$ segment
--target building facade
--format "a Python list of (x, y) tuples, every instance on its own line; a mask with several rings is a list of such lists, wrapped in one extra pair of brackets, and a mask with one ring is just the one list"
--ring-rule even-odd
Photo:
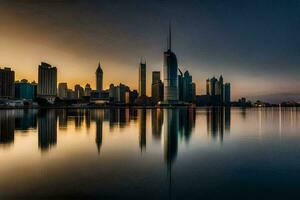
[(146, 96), (146, 62), (140, 62), (139, 69), (139, 96)]
[(38, 78), (37, 95), (40, 97), (45, 98), (49, 101), (54, 101), (55, 98), (57, 94), (57, 69), (56, 67), (52, 67), (51, 65), (44, 62), (43, 62), (39, 65), (38, 70)]
[(230, 106), (231, 102), (231, 88), (230, 83), (225, 83), (224, 86), (224, 105), (229, 106)]
[(11, 70), (11, 68), (4, 67), (6, 68), (2, 69), (0, 67), (0, 97), (9, 98), (13, 98), (15, 95), (15, 72)]
[(19, 99), (35, 100), (34, 99), (36, 98), (37, 90), (37, 84), (34, 82), (30, 83), (25, 79), (20, 80), (22, 81), (16, 81), (15, 84), (15, 97)]
[(160, 71), (153, 71), (152, 74), (152, 81), (151, 92), (152, 102), (153, 104), (157, 104), (158, 102), (163, 101), (163, 95), (164, 93), (163, 89), (163, 84), (160, 77)]
[(58, 97), (62, 99), (66, 99), (68, 96), (68, 88), (67, 83), (59, 83), (58, 86)]
[(178, 101), (178, 72), (177, 74), (178, 68), (177, 59), (176, 54), (172, 52), (171, 47), (171, 27), (169, 27), (169, 45), (168, 50), (164, 52), (163, 70), (164, 96), (164, 102), (168, 104), (176, 104)]

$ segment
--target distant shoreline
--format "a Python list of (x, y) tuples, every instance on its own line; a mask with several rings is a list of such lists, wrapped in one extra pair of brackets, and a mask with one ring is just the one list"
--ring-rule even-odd
[(202, 108), (271, 108), (288, 107), (292, 107), (296, 108), (300, 106), (282, 106), (278, 105), (264, 106), (259, 107), (255, 106), (250, 106), (246, 107), (240, 106), (190, 106), (186, 105), (158, 106), (138, 106), (112, 105), (106, 106), (100, 105), (102, 106), (24, 106), (18, 107), (4, 106), (0, 106), (0, 110), (19, 110), (24, 109), (22, 110), (37, 109), (115, 109), (124, 108), (143, 109), (168, 109), (187, 108), (193, 109)]

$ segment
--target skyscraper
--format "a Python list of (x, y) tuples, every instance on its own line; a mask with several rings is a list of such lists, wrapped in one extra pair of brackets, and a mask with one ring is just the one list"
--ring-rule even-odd
[(178, 87), (179, 101), (188, 102), (192, 102), (194, 98), (193, 84), (195, 84), (192, 81), (192, 77), (189, 73), (188, 71), (185, 71), (184, 75), (179, 68), (180, 75), (178, 75)]
[(218, 92), (216, 90), (218, 87), (218, 81), (214, 76), (211, 80), (210, 78), (209, 91), (211, 96), (213, 96), (217, 95)]
[(146, 62), (142, 62), (141, 60), (139, 67), (139, 96), (146, 96)]
[(56, 67), (52, 67), (51, 65), (44, 62), (43, 62), (39, 65), (38, 70), (38, 80), (37, 95), (40, 97), (46, 98), (49, 101), (54, 101), (55, 98), (57, 94), (57, 69)]
[(207, 79), (206, 82), (206, 95), (210, 95), (210, 79)]
[(103, 89), (103, 71), (100, 65), (100, 63), (99, 61), (98, 67), (96, 71), (96, 90), (100, 93)]
[(183, 83), (183, 101), (187, 102), (191, 102), (193, 98), (192, 89), (192, 77), (187, 70), (184, 74)]
[(160, 71), (153, 71), (152, 74), (152, 84), (151, 91), (152, 103), (157, 104), (158, 102), (163, 100), (163, 84), (160, 77)]
[(10, 97), (10, 98), (15, 96), (15, 84), (14, 86), (15, 78), (15, 72), (10, 69), (12, 68), (6, 68), (6, 67), (3, 69), (0, 68), (0, 97)]
[(163, 67), (164, 87), (164, 99), (165, 103), (172, 104), (177, 103), (178, 101), (178, 93), (177, 72), (178, 68), (177, 59), (176, 55), (172, 52), (171, 47), (171, 41), (172, 43), (171, 36), (171, 24), (169, 27), (169, 45), (168, 50), (164, 52), (164, 62)]
[(218, 82), (218, 86), (220, 98), (221, 103), (223, 104), (224, 102), (224, 90), (223, 79), (222, 75), (221, 75)]
[(68, 95), (68, 90), (67, 83), (59, 83), (58, 86), (58, 97), (62, 99), (66, 99)]
[(224, 86), (224, 105), (229, 106), (230, 106), (231, 100), (231, 88), (230, 83), (225, 83)]

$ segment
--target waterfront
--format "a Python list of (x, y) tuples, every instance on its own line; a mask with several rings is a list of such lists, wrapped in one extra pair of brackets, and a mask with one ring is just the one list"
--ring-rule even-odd
[(276, 199), (299, 198), (298, 190), (300, 181), (300, 158), (297, 153), (300, 149), (300, 108), (210, 108), (188, 109), (127, 109), (94, 109), (0, 110), (0, 199), (31, 198), (89, 198), (176, 199), (233, 199)]

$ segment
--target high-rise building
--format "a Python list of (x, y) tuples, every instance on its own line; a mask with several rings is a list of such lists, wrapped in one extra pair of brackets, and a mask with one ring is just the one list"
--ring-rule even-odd
[(217, 91), (216, 90), (218, 87), (218, 81), (214, 76), (211, 80), (210, 78), (209, 91), (211, 96), (213, 96), (217, 95)]
[(74, 87), (75, 97), (77, 99), (81, 99), (84, 95), (84, 91), (83, 87), (82, 87), (78, 84), (77, 83)]
[(192, 97), (191, 99), (194, 103), (196, 100), (196, 85), (193, 81), (192, 86)]
[(91, 96), (91, 92), (92, 90), (90, 86), (90, 84), (86, 84), (84, 94), (86, 96)]
[(14, 86), (15, 80), (15, 72), (11, 70), (11, 68), (4, 67), (6, 68), (2, 69), (0, 67), (0, 97), (7, 97), (11, 98), (15, 96), (15, 84)]
[(177, 80), (178, 82), (177, 72), (178, 68), (177, 59), (176, 55), (172, 52), (171, 47), (171, 41), (172, 43), (171, 36), (171, 26), (169, 26), (169, 45), (168, 50), (164, 52), (164, 56), (163, 73), (164, 81), (163, 79), (164, 85), (164, 99), (165, 103), (172, 104), (177, 103), (178, 101), (178, 85)]
[(129, 87), (121, 83), (116, 87), (116, 99), (118, 103), (125, 103), (125, 95), (126, 91), (130, 90), (129, 89)]
[(68, 96), (68, 88), (67, 83), (59, 83), (58, 86), (58, 97), (62, 99), (66, 99)]
[(193, 97), (192, 90), (192, 76), (190, 75), (188, 71), (187, 70), (184, 74), (183, 83), (183, 101), (186, 102), (191, 102)]
[(225, 83), (224, 86), (224, 105), (229, 106), (231, 102), (231, 88), (230, 83)]
[(37, 84), (34, 82), (30, 83), (25, 79), (20, 80), (22, 81), (16, 81), (15, 84), (15, 97), (21, 99), (23, 99), (34, 100), (36, 97)]
[(146, 96), (146, 62), (142, 62), (141, 60), (139, 68), (139, 95), (142, 96)]
[(178, 78), (178, 99), (179, 101), (183, 101), (183, 76), (184, 76), (181, 70), (178, 68), (179, 73)]
[(193, 86), (192, 77), (187, 70), (184, 74), (183, 74), (179, 68), (180, 75), (178, 75), (178, 88), (179, 100), (185, 102), (192, 102), (193, 100)]
[(221, 75), (218, 82), (218, 86), (219, 92), (221, 103), (225, 102), (224, 101), (224, 88), (223, 79), (222, 75)]
[(210, 95), (210, 79), (207, 79), (206, 82), (206, 95)]
[(115, 84), (110, 84), (109, 91), (109, 98), (111, 102), (115, 102), (117, 101), (116, 97), (117, 99), (116, 88), (114, 85)]
[(54, 101), (55, 98), (57, 94), (57, 69), (56, 67), (52, 67), (51, 65), (44, 62), (43, 62), (39, 65), (38, 72), (38, 78), (37, 95), (40, 97), (46, 98), (49, 101)]
[(163, 101), (163, 84), (160, 77), (160, 71), (153, 71), (152, 74), (152, 84), (151, 91), (152, 103), (156, 104), (161, 101)]
[(100, 63), (99, 61), (98, 67), (96, 71), (96, 90), (100, 92), (99, 93), (103, 90), (103, 71), (101, 67)]

